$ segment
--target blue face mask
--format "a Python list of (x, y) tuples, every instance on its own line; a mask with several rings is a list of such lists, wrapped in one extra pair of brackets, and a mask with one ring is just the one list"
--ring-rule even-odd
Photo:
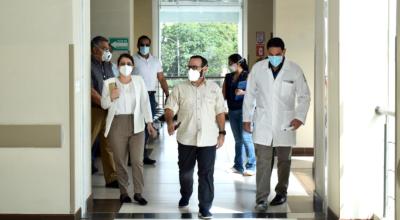
[(149, 54), (150, 50), (150, 47), (145, 46), (141, 46), (139, 49), (139, 52), (143, 55), (145, 55)]
[(272, 66), (273, 65), (274, 67), (278, 67), (281, 64), (283, 60), (283, 56), (268, 56), (268, 59)]

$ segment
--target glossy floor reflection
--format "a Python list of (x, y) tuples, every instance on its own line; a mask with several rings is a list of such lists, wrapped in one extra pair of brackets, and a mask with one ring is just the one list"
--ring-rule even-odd
[[(214, 176), (215, 190), (215, 196), (213, 206), (211, 210), (215, 218), (227, 219), (232, 218), (241, 218), (245, 219), (254, 218), (317, 219), (313, 206), (313, 197), (314, 185), (312, 177), (312, 157), (293, 157), (292, 164), (292, 171), (289, 182), (288, 197), (288, 202), (282, 205), (268, 208), (268, 212), (259, 214), (254, 212), (255, 198), (255, 176), (247, 177), (238, 174), (232, 173), (230, 169), (233, 165), (234, 151), (234, 143), (232, 133), (228, 132), (224, 146), (218, 150)], [(93, 213), (107, 213), (116, 212), (111, 218), (120, 219), (152, 219), (197, 218), (198, 207), (197, 194), (197, 170), (194, 177), (195, 184), (189, 207), (185, 209), (178, 209), (178, 202), (180, 198), (177, 158), (177, 145), (175, 136), (168, 136), (165, 125), (163, 126), (158, 139), (154, 140), (151, 145), (154, 149), (151, 157), (157, 160), (156, 166), (145, 165), (145, 191), (143, 195), (149, 202), (147, 206), (140, 206), (134, 203), (116, 206), (119, 196), (119, 190), (106, 188), (101, 171), (92, 176), (93, 190)], [(272, 177), (272, 192), (277, 180), (276, 167)], [(107, 204), (107, 208), (101, 209), (97, 204)], [(273, 191), (268, 200), (272, 200), (275, 195)], [(228, 122), (226, 130), (230, 131)], [(132, 188), (130, 194), (133, 194)]]

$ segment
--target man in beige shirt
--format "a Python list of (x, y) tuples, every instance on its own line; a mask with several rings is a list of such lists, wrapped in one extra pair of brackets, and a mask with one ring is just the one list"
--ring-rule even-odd
[[(167, 101), (165, 109), (165, 115), (168, 126), (169, 135), (173, 135), (177, 127), (179, 127), (177, 132), (178, 152), (178, 160), (181, 198), (179, 202), (179, 207), (182, 208), (188, 206), (190, 197), (193, 191), (193, 174), (195, 165), (197, 160), (198, 166), (199, 186), (198, 190), (199, 208), (199, 217), (206, 219), (213, 218), (210, 210), (214, 196), (214, 181), (213, 179), (216, 150), (223, 145), (225, 136), (225, 112), (224, 101), (220, 87), (216, 83), (205, 80), (205, 73), (208, 69), (207, 60), (200, 56), (192, 56), (189, 61), (188, 67), (189, 71), (188, 75), (189, 80), (175, 86)], [(173, 117), (177, 113), (178, 124), (174, 126)]]

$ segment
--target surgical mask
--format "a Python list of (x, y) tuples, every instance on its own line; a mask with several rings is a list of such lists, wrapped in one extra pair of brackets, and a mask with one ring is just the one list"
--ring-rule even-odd
[(110, 62), (112, 57), (112, 53), (108, 50), (107, 49), (105, 50), (104, 51), (102, 55), (102, 61), (109, 62)]
[(272, 66), (273, 65), (274, 67), (278, 67), (281, 64), (283, 60), (283, 56), (268, 56), (268, 59)]
[(150, 47), (145, 46), (141, 46), (139, 49), (139, 52), (143, 55), (145, 55), (149, 54), (150, 50)]
[(229, 66), (230, 71), (235, 72), (236, 72), (238, 67), (236, 63)]
[(133, 67), (128, 65), (124, 65), (119, 67), (119, 71), (122, 75), (127, 76), (131, 75), (133, 68)]
[(193, 82), (197, 81), (200, 77), (200, 72), (197, 70), (189, 69), (188, 76), (189, 81)]

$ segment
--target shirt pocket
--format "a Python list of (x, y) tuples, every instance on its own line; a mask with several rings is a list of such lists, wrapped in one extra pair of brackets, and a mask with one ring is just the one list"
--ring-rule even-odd
[(215, 94), (211, 93), (204, 95), (203, 101), (201, 105), (204, 105), (202, 109), (210, 115), (215, 115), (216, 113), (216, 99)]
[(281, 89), (280, 93), (281, 97), (286, 99), (290, 98), (293, 94), (294, 85), (294, 81), (284, 80), (283, 80), (281, 84)]

